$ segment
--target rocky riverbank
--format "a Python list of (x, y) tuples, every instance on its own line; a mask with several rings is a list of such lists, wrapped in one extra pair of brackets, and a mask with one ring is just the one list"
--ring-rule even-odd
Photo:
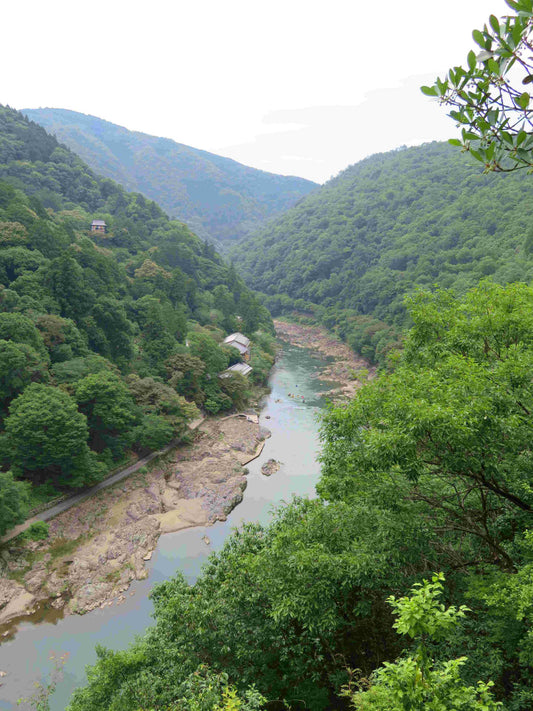
[(48, 539), (40, 542), (14, 540), (0, 551), (0, 634), (7, 635), (15, 622), (44, 604), (60, 610), (60, 614), (83, 613), (105, 605), (120, 604), (131, 581), (147, 577), (145, 563), (149, 560), (161, 534), (192, 526), (207, 525), (222, 519), (242, 500), (246, 482), (244, 465), (258, 456), (270, 432), (259, 426), (257, 415), (206, 420), (197, 430), (196, 440), (190, 445), (176, 448), (146, 471), (140, 470), (130, 477), (59, 515), (50, 522)]
[(307, 325), (280, 320), (273, 320), (278, 337), (289, 342), (294, 345), (315, 350), (332, 359), (321, 371), (319, 375), (320, 379), (331, 381), (340, 384), (336, 387), (321, 394), (335, 401), (340, 401), (352, 399), (364, 380), (370, 379), (375, 375), (376, 369), (363, 359), (355, 354), (350, 347), (335, 337), (325, 329), (318, 326)]

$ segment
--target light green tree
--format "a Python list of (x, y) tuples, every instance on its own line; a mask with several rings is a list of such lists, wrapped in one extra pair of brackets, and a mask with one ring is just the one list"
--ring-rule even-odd
[(428, 646), (429, 641), (441, 641), (448, 638), (468, 609), (464, 606), (457, 608), (453, 606), (446, 608), (439, 600), (443, 590), (444, 574), (435, 574), (430, 581), (426, 580), (414, 586), (411, 595), (397, 599), (391, 595), (387, 601), (393, 608), (397, 617), (394, 626), (398, 633), (408, 636), (418, 644), (414, 653), (393, 663), (386, 663), (372, 674), (368, 689), (354, 692), (348, 688), (346, 692), (358, 711), (495, 711), (503, 705), (494, 700), (491, 693), (492, 684), (479, 681), (476, 687), (465, 685), (460, 676), (461, 667), (467, 659), (463, 657), (439, 663), (432, 658)]

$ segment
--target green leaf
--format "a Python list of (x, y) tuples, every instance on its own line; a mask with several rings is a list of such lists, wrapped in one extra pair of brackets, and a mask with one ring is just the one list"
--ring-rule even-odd
[(455, 138), (450, 138), (452, 139), (448, 139), (448, 143), (451, 145), (458, 147), (462, 147), (463, 145), (463, 144), (460, 140)]
[(467, 62), (470, 70), (474, 72), (476, 65), (476, 54), (471, 50), (468, 54), (467, 58)]
[(494, 74), (499, 75), (500, 73), (500, 65), (496, 60), (492, 58), (487, 60), (487, 66), (490, 71)]
[(491, 26), (495, 33), (499, 35), (500, 33), (500, 25), (498, 20), (495, 15), (490, 15), (489, 21)]
[(483, 49), (485, 49), (485, 40), (484, 36), (481, 31), (477, 30), (473, 30), (472, 34), (473, 36), (474, 41)]
[(438, 95), (438, 91), (436, 87), (434, 86), (423, 86), (421, 87), (420, 88), (422, 92), (422, 93), (428, 96), (437, 97)]
[(526, 110), (528, 106), (530, 101), (530, 97), (529, 93), (525, 92), (524, 92), (516, 99), (515, 100), (518, 106), (524, 110)]

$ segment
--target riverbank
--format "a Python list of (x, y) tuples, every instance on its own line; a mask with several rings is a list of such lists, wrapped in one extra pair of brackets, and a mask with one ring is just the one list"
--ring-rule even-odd
[(374, 377), (376, 368), (354, 353), (351, 348), (322, 327), (301, 324), (275, 318), (274, 323), (278, 337), (299, 347), (311, 349), (332, 360), (321, 369), (319, 376), (321, 380), (332, 381), (339, 384), (334, 388), (321, 394), (334, 401), (344, 401), (353, 398), (363, 382)]
[(161, 534), (193, 526), (208, 525), (224, 519), (234, 506), (241, 501), (246, 487), (245, 465), (259, 454), (269, 432), (259, 426), (257, 415), (206, 420), (199, 426), (194, 443), (174, 449), (149, 469), (141, 469), (127, 479), (60, 514), (49, 523), (49, 538), (40, 542), (15, 540), (3, 548), (0, 554), (0, 635), (8, 635), (21, 618), (44, 606), (57, 610), (58, 616), (87, 612), (96, 608), (125, 602), (127, 589), (132, 581), (146, 578), (146, 566)]

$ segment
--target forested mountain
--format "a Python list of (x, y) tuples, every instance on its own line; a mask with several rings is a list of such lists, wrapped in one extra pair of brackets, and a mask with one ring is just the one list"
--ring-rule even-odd
[(247, 524), (228, 538), (222, 550), (212, 554), (194, 586), (180, 574), (153, 589), (155, 623), (125, 651), (98, 649), (98, 662), (88, 673), (87, 686), (74, 692), (69, 711), (128, 711), (132, 709), (260, 709), (392, 711), (530, 711), (533, 707), (533, 576), (531, 460), (533, 389), (533, 289), (523, 284), (501, 287), (486, 281), (460, 301), (445, 293), (419, 296), (410, 306), (414, 324), (395, 372), (370, 381), (347, 406), (329, 409), (323, 422), (322, 475), (316, 500), (297, 500), (281, 507), (270, 525)]
[[(99, 178), (75, 155), (62, 146), (41, 127), (8, 108), (0, 106), (0, 464), (0, 534), (24, 514), (28, 481), (37, 490), (80, 486), (95, 481), (132, 446), (139, 451), (157, 448), (184, 432), (186, 423), (198, 415), (198, 407), (212, 413), (242, 402), (247, 390), (245, 379), (222, 381), (216, 375), (239, 357), (237, 351), (218, 346), (227, 330), (241, 330), (251, 336), (260, 328), (268, 332), (272, 328), (270, 316), (224, 260), (180, 222), (170, 220), (157, 205), (140, 194), (129, 193), (109, 179)], [(253, 374), (261, 377), (268, 369), (269, 356), (257, 348)], [(105, 221), (108, 231), (100, 233), (89, 231), (94, 218)], [(268, 347), (268, 336), (256, 334), (255, 339)]]
[(186, 223), (196, 234), (213, 242), (226, 243), (239, 239), (272, 217), (292, 206), (316, 187), (315, 183), (301, 178), (277, 175), (245, 166), (233, 160), (177, 143), (172, 140), (135, 132), (95, 117), (67, 110), (46, 108), (42, 109), (25, 109), (23, 113), (44, 127), (84, 159), (96, 173), (111, 178), (130, 190), (135, 190), (156, 201), (169, 215)]
[(533, 180), (525, 174), (482, 174), (478, 163), (446, 144), (434, 143), (417, 147), (375, 155), (347, 169), (233, 250), (232, 256), (248, 283), (268, 295), (264, 302), (273, 314), (292, 308), (313, 308), (331, 328), (336, 324), (340, 332), (357, 350), (372, 358), (392, 338), (390, 326), (404, 327), (407, 321), (403, 298), (417, 287), (448, 286), (461, 295), (486, 275), (501, 283), (533, 279)]

